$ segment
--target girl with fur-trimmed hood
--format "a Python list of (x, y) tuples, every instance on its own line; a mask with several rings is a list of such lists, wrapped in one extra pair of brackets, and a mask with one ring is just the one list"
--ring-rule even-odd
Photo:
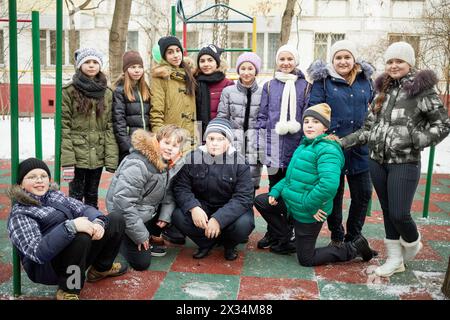
[(131, 137), (132, 148), (130, 154), (124, 158), (113, 178), (106, 197), (107, 212), (123, 214), (125, 221), (125, 234), (121, 249), (121, 253), (135, 270), (146, 270), (151, 262), (151, 256), (162, 256), (166, 254), (164, 247), (156, 245), (150, 246), (152, 236), (159, 237), (161, 233), (161, 229), (171, 222), (171, 214), (175, 208), (170, 185), (172, 179), (184, 164), (184, 158), (182, 158), (182, 148), (188, 137), (186, 130), (174, 125), (162, 126), (156, 135), (141, 129), (136, 130)]
[[(366, 62), (358, 59), (356, 47), (352, 41), (344, 40), (335, 43), (331, 48), (331, 60), (329, 64), (319, 60), (312, 63), (308, 70), (309, 76), (313, 81), (309, 103), (310, 107), (319, 103), (327, 103), (332, 109), (331, 124), (328, 133), (342, 137), (356, 131), (362, 127), (370, 103), (373, 97), (372, 81), (371, 77), (374, 71), (373, 67)], [(360, 234), (364, 224), (369, 201), (372, 193), (372, 187), (369, 174), (368, 159), (368, 146), (356, 146), (344, 151), (345, 165), (341, 173), (339, 188), (333, 202), (333, 209), (328, 219), (328, 227), (331, 232), (331, 240), (330, 245), (342, 246), (344, 241), (351, 241)], [(345, 232), (342, 223), (342, 209), (345, 184), (345, 176), (350, 189), (351, 201)]]
[(433, 87), (439, 82), (434, 72), (430, 70), (419, 71), (415, 69), (415, 53), (411, 45), (405, 42), (397, 42), (390, 45), (384, 55), (386, 72), (375, 81), (376, 96), (371, 106), (363, 127), (357, 131), (339, 140), (345, 149), (358, 145), (368, 144), (370, 158), (369, 162), (370, 174), (382, 208), (386, 235), (385, 242), (388, 256), (386, 262), (374, 271), (379, 276), (388, 276), (405, 270), (404, 262), (413, 259), (422, 247), (420, 234), (410, 212), (415, 192), (420, 178), (421, 164), (421, 152), (424, 148), (436, 145), (448, 135), (450, 130), (450, 122), (447, 111)]

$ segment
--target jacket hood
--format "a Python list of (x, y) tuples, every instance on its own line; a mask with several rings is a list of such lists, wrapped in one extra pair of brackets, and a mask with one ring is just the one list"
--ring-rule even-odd
[[(413, 97), (426, 90), (431, 89), (439, 82), (438, 78), (435, 72), (431, 70), (420, 70), (422, 71), (413, 72), (406, 76), (401, 80), (403, 87), (409, 97)], [(381, 92), (382, 87), (384, 80), (388, 77), (387, 73), (384, 73), (376, 79), (374, 84), (376, 92)]]
[[(334, 68), (331, 64), (327, 64), (324, 60), (315, 60), (310, 66), (307, 70), (307, 73), (310, 79), (314, 81), (327, 78), (329, 76), (338, 78), (342, 78), (334, 69)], [(357, 60), (355, 64), (359, 64), (364, 75), (366, 79), (370, 79), (374, 72), (374, 67), (366, 61), (362, 60)]]
[[(12, 203), (19, 203), (23, 205), (34, 206), (41, 206), (41, 202), (38, 200), (48, 194), (48, 192), (43, 196), (37, 197), (39, 196), (34, 196), (31, 194), (27, 192), (19, 185), (15, 184), (8, 189), (7, 194), (10, 199)], [(49, 191), (58, 191), (59, 189), (57, 184), (55, 183), (51, 183), (49, 189)]]
[(164, 79), (169, 79), (171, 71), (171, 67), (165, 64), (159, 64), (152, 68), (152, 72), (151, 73), (152, 77)]
[(161, 154), (159, 148), (159, 144), (156, 138), (156, 135), (142, 129), (138, 129), (131, 135), (131, 143), (134, 149), (139, 152), (147, 158), (151, 164), (153, 164), (157, 170), (162, 171), (168, 166), (163, 162)]

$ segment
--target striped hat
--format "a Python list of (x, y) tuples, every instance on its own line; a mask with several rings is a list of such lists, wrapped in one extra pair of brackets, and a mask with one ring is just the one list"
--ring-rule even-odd
[(231, 123), (228, 119), (224, 118), (215, 118), (209, 122), (205, 131), (205, 137), (207, 137), (209, 133), (220, 133), (224, 135), (230, 142), (234, 142), (234, 137), (232, 129)]

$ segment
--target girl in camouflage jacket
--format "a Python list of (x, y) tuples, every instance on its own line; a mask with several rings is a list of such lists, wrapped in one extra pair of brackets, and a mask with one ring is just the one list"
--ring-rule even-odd
[(450, 122), (447, 112), (433, 87), (439, 82), (436, 76), (431, 70), (418, 71), (413, 68), (415, 64), (415, 56), (413, 48), (406, 42), (392, 43), (385, 53), (386, 72), (375, 81), (376, 96), (362, 128), (340, 140), (344, 148), (368, 143), (370, 160), (369, 165), (371, 175), (383, 212), (386, 235), (385, 243), (388, 253), (386, 263), (376, 269), (375, 273), (380, 276), (389, 276), (395, 273), (405, 271), (404, 262), (413, 259), (422, 246), (420, 234), (410, 212), (414, 196), (420, 176), (420, 153), (424, 148), (435, 145), (445, 138), (450, 130)]

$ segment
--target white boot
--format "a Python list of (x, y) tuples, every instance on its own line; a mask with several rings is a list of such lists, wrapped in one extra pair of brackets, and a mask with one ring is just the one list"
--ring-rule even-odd
[(418, 252), (422, 249), (423, 245), (421, 241), (421, 237), (420, 232), (418, 238), (416, 241), (412, 242), (406, 242), (401, 236), (400, 238), (400, 242), (402, 246), (402, 253), (404, 262), (406, 262), (414, 259)]
[(402, 250), (402, 246), (400, 240), (396, 240), (384, 239), (385, 245), (387, 249), (388, 257), (383, 265), (375, 269), (375, 274), (378, 276), (388, 277), (396, 273), (405, 271), (405, 268), (403, 262)]

